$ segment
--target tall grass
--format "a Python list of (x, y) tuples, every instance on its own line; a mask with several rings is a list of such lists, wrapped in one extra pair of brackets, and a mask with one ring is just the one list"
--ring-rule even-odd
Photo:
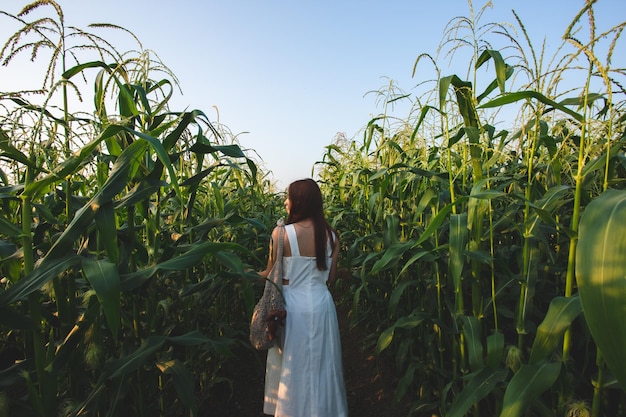
[[(397, 95), (381, 89), (389, 103), (411, 99), (412, 110), (404, 118), (383, 112), (364, 128), (362, 141), (340, 138), (328, 148), (319, 169), (326, 196), (331, 203), (333, 224), (341, 231), (346, 253), (343, 263), (353, 271), (352, 317), (355, 323), (368, 323), (372, 332), (379, 335), (369, 345), (380, 354), (394, 356), (398, 372), (397, 398), (412, 399), (414, 415), (489, 415), (518, 416), (528, 412), (544, 415), (566, 415), (568, 405), (588, 399), (594, 415), (623, 413), (623, 391), (607, 373), (600, 355), (587, 328), (576, 289), (575, 265), (579, 218), (586, 206), (607, 188), (624, 189), (624, 129), (623, 68), (611, 68), (611, 62), (625, 24), (597, 30), (593, 2), (587, 2), (565, 30), (565, 40), (549, 61), (545, 45), (537, 49), (516, 13), (514, 25), (483, 23), (489, 3), (475, 14), (470, 1), (470, 16), (452, 19), (444, 35), (439, 57), (420, 55), (415, 65), (434, 68), (435, 80), (419, 83), (414, 94)], [(468, 71), (464, 76), (442, 75), (439, 60), (459, 57), (467, 48)], [(590, 28), (588, 42), (575, 39), (573, 34), (580, 25)], [(515, 120), (499, 120), (517, 108)], [(595, 49), (609, 51), (605, 58), (596, 55)], [(577, 81), (563, 90), (569, 78)], [(604, 308), (599, 303), (585, 309)]]

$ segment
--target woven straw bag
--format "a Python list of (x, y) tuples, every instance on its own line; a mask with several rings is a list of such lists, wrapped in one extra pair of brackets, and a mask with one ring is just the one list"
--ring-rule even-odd
[(276, 346), (280, 347), (282, 340), (282, 334), (285, 322), (286, 314), (282, 292), (283, 268), (283, 253), (284, 221), (281, 217), (277, 223), (279, 231), (277, 254), (276, 260), (266, 281), (262, 297), (255, 306), (251, 320), (250, 327), (250, 341), (253, 347), (258, 350), (266, 350)]

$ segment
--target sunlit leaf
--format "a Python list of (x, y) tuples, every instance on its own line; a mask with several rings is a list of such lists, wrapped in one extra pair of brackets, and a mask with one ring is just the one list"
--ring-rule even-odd
[(552, 300), (546, 316), (537, 329), (537, 333), (534, 340), (529, 363), (533, 364), (547, 358), (550, 353), (555, 349), (562, 340), (563, 334), (577, 316), (583, 311), (578, 296), (571, 297), (558, 297)]
[[(447, 217), (450, 212), (455, 204), (456, 203), (450, 203), (438, 211), (436, 216), (430, 221), (428, 225), (415, 244), (416, 247), (432, 236), (438, 229)], [(467, 199), (467, 197), (457, 199), (456, 205), (460, 203)]]
[(553, 107), (571, 116), (578, 121), (583, 121), (583, 116), (562, 104), (558, 103), (535, 91), (523, 91), (521, 92), (506, 93), (497, 98), (479, 106), (479, 108), (486, 108), (499, 107), (519, 101), (531, 98), (535, 99), (545, 104)]
[(396, 328), (401, 328), (408, 329), (413, 328), (421, 324), (424, 320), (428, 319), (428, 315), (424, 313), (419, 312), (415, 312), (411, 314), (411, 315), (399, 318), (394, 324), (394, 325), (384, 330), (379, 336), (377, 343), (376, 349), (376, 353), (380, 353), (390, 345), (393, 339)]
[(445, 413), (446, 417), (461, 417), (465, 416), (469, 409), (475, 404), (492, 392), (495, 386), (506, 379), (508, 373), (506, 369), (493, 370), (488, 368), (484, 368), (479, 371), (468, 375), (468, 380), (461, 393), (455, 399), (449, 410)]
[(561, 367), (561, 363), (557, 362), (542, 362), (531, 365), (522, 365), (509, 383), (504, 394), (502, 410), (500, 417), (523, 417), (531, 403), (554, 384), (560, 372)]
[(586, 322), (607, 364), (620, 382), (621, 386), (626, 388), (626, 361), (624, 361), (624, 352), (626, 348), (626, 320), (622, 319), (626, 314), (626, 191), (608, 190), (589, 204), (584, 211), (580, 221), (578, 244), (576, 250), (576, 280)]

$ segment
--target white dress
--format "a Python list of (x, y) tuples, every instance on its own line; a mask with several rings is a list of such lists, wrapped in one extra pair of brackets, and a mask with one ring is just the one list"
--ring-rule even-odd
[(346, 417), (348, 413), (343, 373), (340, 337), (335, 305), (326, 285), (330, 270), (332, 249), (330, 243), (327, 246), (327, 262), (328, 268), (325, 272), (317, 269), (315, 257), (300, 256), (295, 229), (292, 223), (285, 226), (292, 256), (283, 258), (284, 278), (289, 280), (289, 285), (283, 285), (287, 313), (283, 351), (276, 348), (269, 349), (267, 357), (264, 404), (264, 413), (278, 417)]

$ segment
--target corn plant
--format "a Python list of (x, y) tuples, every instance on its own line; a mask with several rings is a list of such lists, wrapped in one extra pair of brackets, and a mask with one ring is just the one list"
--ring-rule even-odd
[[(0, 378), (0, 390), (8, 396), (11, 415), (141, 415), (198, 414), (213, 385), (224, 382), (220, 369), (242, 336), (254, 299), (253, 280), (245, 274), (246, 265), (259, 263), (259, 248), (265, 247), (279, 204), (268, 192), (272, 186), (224, 127), (213, 123), (202, 110), (178, 112), (169, 108), (169, 100), (179, 87), (174, 75), (128, 31), (111, 24), (94, 24), (91, 30), (122, 30), (138, 42), (138, 50), (120, 53), (103, 36), (66, 25), (61, 7), (55, 1), (36, 1), (15, 15), (2, 11), (2, 17), (23, 25), (0, 49), (0, 60), (7, 65), (28, 50), (36, 61), (47, 47), (51, 53), (41, 89), (0, 93), (0, 147), (2, 154), (2, 209), (0, 219), (3, 279), (0, 297), (3, 368)], [(35, 11), (51, 11), (51, 15), (28, 21)], [(93, 108), (88, 110), (86, 91), (92, 91)], [(266, 212), (266, 218), (251, 219), (256, 212)]]
[[(415, 65), (433, 64), (437, 79), (418, 85), (433, 85), (432, 90), (411, 95), (391, 89), (380, 90), (386, 104), (411, 99), (413, 108), (405, 119), (388, 113), (386, 108), (364, 128), (362, 143), (341, 138), (327, 148), (321, 172), (334, 223), (341, 232), (345, 248), (344, 264), (354, 272), (352, 314), (355, 323), (373, 323), (370, 347), (380, 354), (394, 355), (399, 372), (397, 398), (413, 397), (416, 416), (437, 411), (445, 416), (482, 415), (520, 416), (530, 412), (558, 415), (579, 398), (589, 398), (596, 416), (602, 406), (611, 415), (624, 411), (613, 393), (601, 394), (602, 388), (616, 391), (610, 377), (596, 381), (594, 374), (603, 375), (603, 360), (581, 316), (585, 313), (575, 289), (574, 266), (580, 213), (609, 186), (623, 189), (624, 149), (623, 101), (615, 101), (614, 88), (621, 89), (622, 69), (609, 66), (624, 24), (596, 34), (592, 2), (587, 2), (565, 31), (565, 42), (550, 63), (545, 61), (546, 50), (536, 51), (522, 22), (514, 14), (522, 42), (510, 24), (480, 24), (488, 4), (475, 14), (470, 1), (470, 16), (451, 20), (440, 49), (444, 58), (466, 57), (470, 62), (468, 76), (443, 76), (436, 57), (420, 54)], [(498, 129), (500, 113), (517, 103), (518, 115), (510, 129)], [(563, 92), (559, 87), (570, 73), (586, 72), (585, 84)], [(575, 39), (572, 34), (585, 15), (592, 29), (587, 44)], [(610, 39), (605, 62), (593, 53), (601, 40)], [(590, 396), (591, 385), (599, 388)]]

